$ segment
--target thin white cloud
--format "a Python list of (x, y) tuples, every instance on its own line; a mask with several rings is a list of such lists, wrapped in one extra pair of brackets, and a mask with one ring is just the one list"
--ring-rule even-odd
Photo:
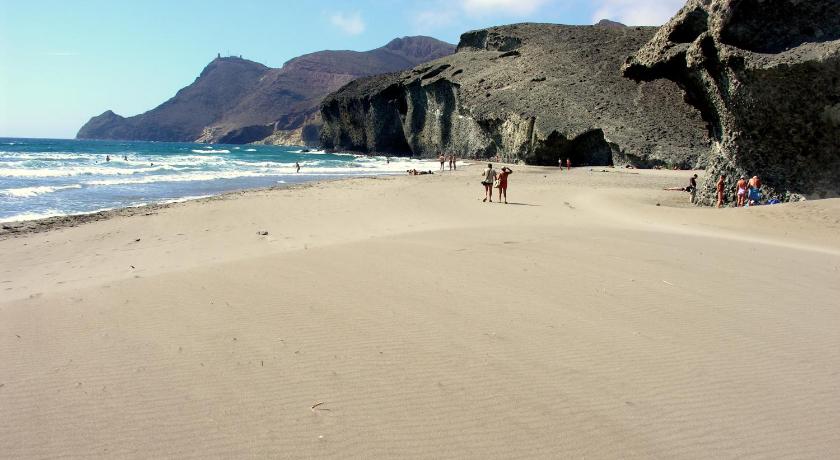
[(453, 24), (457, 18), (457, 13), (454, 9), (440, 8), (442, 9), (424, 10), (412, 15), (415, 29), (422, 31), (428, 31), (447, 27)]
[(352, 35), (358, 35), (364, 32), (366, 28), (366, 25), (359, 12), (346, 13), (340, 12), (329, 15), (330, 23), (347, 34)]
[(460, 0), (461, 8), (468, 14), (476, 16), (491, 14), (505, 14), (521, 16), (532, 14), (542, 6), (550, 1), (548, 0)]
[(412, 14), (412, 20), (417, 31), (429, 31), (448, 27), (463, 21), (464, 17), (477, 18), (484, 18), (488, 17), (503, 18), (508, 22), (530, 16), (537, 12), (544, 6), (561, 0), (439, 0), (424, 2), (424, 9)]
[(599, 5), (592, 18), (593, 22), (603, 19), (615, 20), (630, 25), (662, 25), (675, 15), (684, 4), (686, 0), (598, 0)]

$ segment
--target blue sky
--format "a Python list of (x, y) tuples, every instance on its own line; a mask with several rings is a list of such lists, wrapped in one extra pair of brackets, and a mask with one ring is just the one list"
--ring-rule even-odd
[(591, 24), (597, 19), (608, 18), (634, 25), (660, 25), (682, 6), (683, 0), (367, 0), (358, 1), (178, 0), (115, 1), (93, 0), (0, 0), (0, 137), (73, 137), (80, 126), (90, 117), (109, 109), (127, 117), (153, 108), (193, 81), (203, 67), (219, 53), (237, 55), (277, 68), (292, 57), (324, 49), (369, 50), (383, 45), (396, 36), (429, 35), (456, 44), (461, 32), (486, 26), (528, 21), (573, 24)]

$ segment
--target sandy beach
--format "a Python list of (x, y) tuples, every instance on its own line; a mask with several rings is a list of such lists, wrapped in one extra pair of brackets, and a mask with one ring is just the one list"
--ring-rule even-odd
[(661, 189), (686, 185), (690, 172), (582, 168), (560, 172), (556, 168), (512, 167), (508, 205), (481, 203), (481, 164), (432, 176), (351, 179), (286, 189), (249, 191), (219, 198), (144, 209), (74, 226), (63, 224), (44, 232), (5, 233), (0, 241), (0, 458), (699, 458), (839, 458), (840, 451), (840, 199), (741, 209), (694, 208), (685, 194)]

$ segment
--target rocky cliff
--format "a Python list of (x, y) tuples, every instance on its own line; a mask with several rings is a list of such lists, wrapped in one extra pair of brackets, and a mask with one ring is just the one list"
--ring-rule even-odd
[(680, 12), (656, 34), (650, 42), (630, 59), (624, 69), (625, 76), (642, 81), (666, 78), (678, 83), (684, 90), (689, 101), (700, 110), (708, 122), (713, 142), (706, 181), (700, 195), (708, 204), (713, 200), (715, 182), (720, 174), (727, 174), (730, 190), (739, 176), (761, 175), (767, 194), (790, 200), (805, 195), (818, 197), (835, 196), (840, 192), (840, 35), (840, 0), (690, 0)]
[(521, 159), (533, 164), (556, 165), (558, 158), (571, 158), (573, 163), (598, 165), (631, 163), (640, 166), (698, 166), (701, 155), (708, 150), (705, 126), (698, 112), (684, 102), (682, 92), (672, 81), (636, 82), (622, 77), (621, 68), (627, 57), (644, 45), (657, 32), (655, 28), (624, 27), (620, 24), (606, 22), (599, 26), (568, 26), (541, 24), (519, 24), (463, 33), (456, 54), (401, 72), (356, 80), (324, 99), (320, 110), (324, 124), (321, 137), (324, 147), (431, 157), (439, 152), (455, 153), (463, 157), (485, 158), (497, 155), (510, 160)]
[(386, 46), (367, 52), (343, 51), (322, 51), (294, 58), (279, 69), (270, 68), (258, 63), (235, 57), (220, 57), (212, 61), (192, 84), (179, 91), (174, 97), (152, 110), (136, 116), (125, 118), (108, 111), (92, 119), (80, 129), (76, 138), (93, 139), (110, 139), (244, 143), (267, 139), (298, 140), (302, 143), (317, 143), (320, 124), (318, 108), (324, 96), (352, 80), (364, 76), (401, 70), (453, 53), (454, 46), (429, 37), (406, 37), (391, 41)]

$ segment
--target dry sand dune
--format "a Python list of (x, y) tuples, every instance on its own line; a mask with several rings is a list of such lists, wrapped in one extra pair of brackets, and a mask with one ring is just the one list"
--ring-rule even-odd
[(0, 449), (6, 458), (113, 457), (666, 458), (838, 458), (840, 454), (840, 199), (742, 210), (689, 208), (684, 193), (659, 191), (665, 186), (683, 185), (689, 174), (661, 171), (515, 169), (508, 205), (480, 203), (479, 170), (474, 166), (453, 174), (333, 182), (286, 190), (258, 191), (172, 206), (147, 215), (123, 217), (0, 241), (0, 409)]

